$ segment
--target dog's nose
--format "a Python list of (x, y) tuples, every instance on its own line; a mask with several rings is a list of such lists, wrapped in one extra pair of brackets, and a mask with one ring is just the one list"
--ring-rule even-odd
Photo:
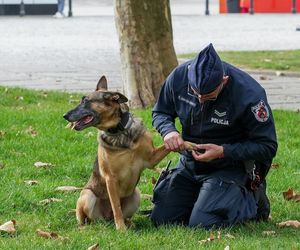
[(65, 113), (63, 116), (64, 119), (68, 120), (68, 116), (69, 117), (68, 113)]

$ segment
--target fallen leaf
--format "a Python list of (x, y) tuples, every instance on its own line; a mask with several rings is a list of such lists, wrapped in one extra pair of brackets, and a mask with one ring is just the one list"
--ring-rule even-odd
[(299, 200), (300, 202), (300, 194), (296, 194), (292, 188), (289, 188), (287, 191), (282, 193), (284, 198), (284, 199), (289, 200), (294, 200), (298, 202)]
[(142, 183), (148, 183), (148, 179), (147, 179), (143, 177), (141, 177), (139, 182)]
[(58, 234), (54, 232), (51, 232), (43, 231), (39, 229), (37, 229), (37, 234), (42, 237), (47, 238), (58, 238)]
[(297, 220), (287, 220), (289, 221), (280, 222), (282, 223), (278, 223), (276, 224), (280, 227), (288, 227), (299, 228), (300, 226), (300, 222)]
[(64, 201), (61, 199), (53, 198), (49, 198), (47, 199), (41, 200), (39, 203), (43, 205), (46, 205), (53, 202), (60, 202)]
[(214, 235), (215, 234), (211, 233), (209, 238), (208, 239), (197, 241), (201, 244), (202, 244), (216, 240), (215, 239)]
[(58, 187), (54, 190), (58, 191), (67, 192), (71, 192), (81, 190), (83, 189), (78, 187), (72, 186), (61, 186), (59, 187)]
[(54, 165), (50, 163), (36, 162), (35, 161), (34, 166), (38, 168), (42, 168), (53, 167)]
[(68, 211), (68, 214), (76, 214), (76, 209), (72, 209)]
[(154, 170), (153, 168), (154, 172), (156, 172), (160, 174), (162, 172), (162, 168), (154, 168)]
[(88, 250), (98, 250), (99, 248), (99, 243), (97, 243), (93, 245), (88, 248)]
[(152, 200), (152, 195), (146, 194), (141, 194), (142, 199), (151, 200)]
[(153, 177), (151, 179), (152, 184), (155, 185), (157, 181), (157, 179)]
[(267, 77), (265, 76), (261, 76), (260, 75), (259, 80), (267, 80)]
[(262, 235), (267, 236), (275, 235), (277, 233), (274, 231), (264, 231), (263, 230)]
[(0, 231), (9, 233), (10, 234), (14, 234), (16, 232), (15, 225), (16, 225), (16, 221), (15, 220), (11, 220), (1, 225), (0, 226)]
[(56, 239), (61, 240), (65, 240), (69, 239), (67, 237), (63, 237), (58, 234), (54, 232), (42, 231), (44, 230), (37, 229), (37, 235), (48, 239)]
[(232, 235), (228, 233), (223, 236), (230, 239), (235, 239), (235, 236)]
[(4, 163), (0, 163), (0, 169), (2, 169), (6, 166), (5, 165)]
[(0, 130), (0, 138), (4, 137), (6, 133), (5, 131)]
[(31, 186), (39, 184), (38, 183), (38, 181), (34, 180), (26, 180), (28, 181), (24, 181), (24, 183)]
[(80, 100), (74, 99), (69, 99), (69, 103), (78, 103), (79, 101)]
[(92, 132), (89, 132), (85, 135), (87, 138), (94, 137), (94, 133)]
[(18, 100), (24, 100), (23, 96), (16, 96), (15, 99)]
[(128, 228), (132, 228), (132, 229), (136, 227), (135, 223), (133, 222), (131, 218), (126, 218), (125, 220), (125, 224), (127, 227)]
[(280, 166), (280, 164), (276, 163), (272, 163), (271, 165), (271, 169), (278, 169)]
[(289, 200), (293, 197), (295, 193), (294, 193), (293, 189), (289, 188), (287, 191), (282, 193), (284, 198), (284, 199)]
[(29, 134), (33, 137), (35, 137), (39, 134), (38, 133), (32, 126), (30, 126), (24, 131)]

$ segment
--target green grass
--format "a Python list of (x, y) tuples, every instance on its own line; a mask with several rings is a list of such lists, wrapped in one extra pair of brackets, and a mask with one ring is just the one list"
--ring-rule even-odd
[[(279, 143), (279, 148), (277, 156), (274, 162), (279, 164), (279, 168), (271, 171), (268, 177), (269, 185), (269, 195), (272, 205), (272, 221), (265, 223), (250, 223), (221, 230), (223, 236), (227, 233), (234, 235), (236, 239), (230, 239), (223, 237), (221, 241), (214, 241), (201, 246), (198, 241), (209, 237), (210, 232), (201, 229), (193, 230), (184, 227), (174, 226), (155, 228), (145, 216), (136, 213), (133, 219), (135, 226), (126, 232), (117, 232), (112, 223), (97, 221), (81, 230), (78, 226), (75, 217), (69, 210), (74, 209), (79, 192), (65, 194), (55, 191), (55, 187), (66, 185), (83, 186), (90, 175), (97, 148), (96, 130), (91, 128), (81, 132), (76, 132), (65, 128), (66, 123), (62, 117), (63, 113), (73, 107), (80, 99), (79, 95), (73, 94), (50, 92), (46, 94), (41, 91), (36, 92), (22, 89), (6, 89), (0, 86), (0, 164), (5, 164), (0, 170), (0, 224), (12, 219), (17, 221), (17, 232), (13, 237), (0, 232), (0, 249), (85, 249), (96, 243), (100, 243), (100, 249), (221, 249), (228, 245), (232, 249), (300, 249), (300, 230), (288, 228), (279, 229), (275, 223), (290, 219), (300, 220), (300, 203), (284, 200), (281, 193), (291, 187), (300, 193), (300, 139), (300, 114), (295, 112), (275, 111), (275, 117)], [(142, 175), (139, 187), (142, 193), (152, 194), (151, 175), (157, 178), (158, 173), (147, 170)], [(36, 234), (37, 229), (53, 231), (70, 239), (64, 241), (40, 238)], [(136, 115), (142, 117), (147, 127), (151, 130), (151, 110), (135, 110)], [(37, 169), (33, 164), (38, 161), (49, 162), (56, 166), (49, 169)], [(64, 202), (40, 205), (39, 201), (50, 197), (61, 198)], [(178, 154), (172, 154), (160, 163), (158, 167), (164, 167), (170, 158), (176, 161)], [(31, 186), (24, 185), (24, 180), (39, 180), (39, 185)], [(151, 202), (143, 199), (141, 209), (151, 209)], [(276, 236), (262, 236), (264, 230), (276, 230)], [(156, 145), (161, 143), (160, 136), (152, 130)], [(31, 126), (37, 132), (37, 136), (33, 137), (27, 129)]]
[[(248, 69), (265, 70), (287, 71), (300, 73), (300, 50), (290, 50), (285, 51), (243, 51), (237, 52), (239, 51), (234, 51), (218, 52), (222, 60), (232, 64), (236, 66)], [(185, 59), (190, 58), (194, 58), (196, 55), (196, 53), (191, 54), (181, 55), (180, 57)]]

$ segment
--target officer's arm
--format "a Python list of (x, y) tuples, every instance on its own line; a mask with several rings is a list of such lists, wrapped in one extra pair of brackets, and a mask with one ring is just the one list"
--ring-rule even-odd
[(259, 104), (260, 100), (251, 103), (246, 109), (242, 118), (241, 116), (242, 123), (248, 138), (244, 141), (238, 143), (230, 144), (223, 144), (224, 152), (224, 157), (231, 158), (235, 160), (258, 160), (262, 161), (271, 159), (275, 156), (277, 149), (277, 142), (274, 121), (272, 113), (267, 101), (265, 95), (262, 100), (266, 106), (262, 106), (261, 112), (265, 112), (266, 117), (263, 116), (265, 115), (260, 113), (254, 108)]
[(156, 104), (155, 105), (152, 112), (152, 117), (153, 119), (152, 124), (161, 135), (163, 137), (167, 134), (173, 131), (177, 131), (175, 127), (175, 119), (177, 116), (175, 109), (174, 98), (174, 94), (172, 86), (173, 84), (173, 77), (171, 74), (167, 79), (163, 86), (162, 86), (159, 97)]

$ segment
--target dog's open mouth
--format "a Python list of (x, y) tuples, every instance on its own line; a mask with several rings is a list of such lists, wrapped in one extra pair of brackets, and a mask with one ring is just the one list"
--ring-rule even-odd
[(73, 122), (71, 122), (67, 125), (72, 129), (79, 130), (81, 130), (87, 127), (93, 122), (94, 118), (92, 115), (88, 115), (86, 116), (85, 116), (77, 121)]

